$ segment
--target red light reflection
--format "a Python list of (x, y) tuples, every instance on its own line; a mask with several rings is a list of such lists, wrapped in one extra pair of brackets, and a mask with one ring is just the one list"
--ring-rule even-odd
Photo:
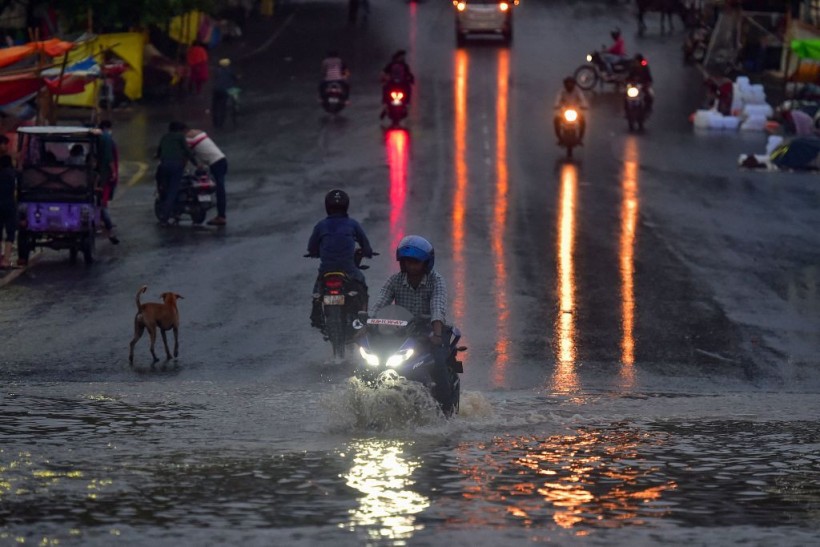
[(392, 129), (386, 133), (386, 148), (389, 171), (390, 188), (389, 192), (390, 206), (390, 229), (391, 249), (396, 248), (406, 229), (406, 207), (409, 160), (409, 135), (404, 129)]

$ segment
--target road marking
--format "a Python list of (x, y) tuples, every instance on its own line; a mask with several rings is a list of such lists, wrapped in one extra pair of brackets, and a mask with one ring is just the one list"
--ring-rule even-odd
[(142, 178), (148, 169), (148, 163), (139, 161), (135, 162), (138, 166), (138, 171), (130, 178), (126, 184), (126, 186), (131, 187), (139, 183)]

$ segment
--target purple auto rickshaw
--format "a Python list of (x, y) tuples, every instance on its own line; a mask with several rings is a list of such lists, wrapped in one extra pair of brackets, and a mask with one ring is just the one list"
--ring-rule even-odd
[(18, 262), (25, 265), (34, 248), (69, 249), (71, 263), (76, 262), (78, 253), (82, 253), (85, 264), (94, 262), (96, 233), (100, 223), (97, 158), (100, 137), (95, 130), (83, 127), (53, 126), (32, 126), (18, 128), (18, 208), (19, 218), (18, 241)]

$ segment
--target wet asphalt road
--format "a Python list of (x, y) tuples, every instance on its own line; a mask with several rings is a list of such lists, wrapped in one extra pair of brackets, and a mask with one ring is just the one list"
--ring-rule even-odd
[[(819, 197), (816, 176), (741, 172), (735, 166), (738, 153), (764, 150), (763, 134), (694, 134), (686, 119), (700, 101), (698, 72), (679, 65), (680, 34), (660, 37), (655, 26), (638, 42), (629, 11), (596, 2), (524, 2), (516, 12), (515, 44), (509, 49), (484, 41), (455, 50), (450, 5), (376, 2), (368, 25), (346, 26), (343, 3), (297, 3), (227, 50), (243, 73), (244, 103), (240, 126), (211, 133), (229, 155), (228, 227), (158, 227), (153, 216), (150, 152), (171, 117), (209, 129), (205, 98), (135, 109), (114, 118), (127, 180), (111, 208), (123, 244), (100, 243), (96, 265), (68, 265), (67, 254), (49, 253), (0, 290), (0, 365), (5, 388), (0, 393), (0, 542), (100, 545), (507, 545), (542, 542), (596, 545), (715, 544), (806, 545), (817, 539), (817, 401)], [(416, 409), (394, 391), (359, 390), (345, 382), (349, 369), (326, 364), (331, 351), (308, 326), (309, 296), (317, 264), (301, 257), (313, 224), (323, 216), (322, 196), (336, 185), (352, 195), (351, 214), (362, 223), (379, 255), (366, 273), (373, 292), (396, 267), (391, 249), (404, 233), (421, 233), (437, 245), (437, 267), (449, 281), (452, 319), (463, 331), (467, 351), (460, 413), (452, 420), (417, 412), (411, 421), (402, 412)], [(657, 109), (644, 135), (629, 136), (613, 94), (594, 95), (586, 145), (573, 165), (563, 162), (551, 132), (551, 105), (561, 78), (606, 38), (614, 19), (627, 33), (627, 46), (649, 57), (657, 83)], [(151, 368), (146, 338), (137, 345), (135, 370), (127, 365), (136, 293), (144, 283), (151, 301), (168, 289), (182, 294), (180, 358)], [(393, 50), (406, 47), (419, 82), (406, 132), (378, 127), (378, 70)], [(329, 47), (338, 47), (352, 66), (353, 103), (336, 119), (324, 116), (314, 98), (319, 61)]]
[[(568, 362), (593, 384), (613, 382), (629, 369), (698, 376), (724, 374), (750, 382), (802, 379), (818, 347), (817, 253), (818, 193), (815, 176), (740, 172), (734, 165), (739, 151), (763, 151), (763, 134), (694, 135), (686, 119), (701, 99), (698, 72), (679, 63), (680, 33), (662, 37), (653, 26), (643, 40), (632, 35), (633, 22), (626, 8), (609, 15), (605, 3), (530, 4), (517, 12), (514, 47), (507, 49), (492, 41), (473, 41), (464, 49), (454, 49), (450, 6), (428, 3), (395, 6), (376, 4), (369, 23), (348, 26), (342, 4), (293, 4), (266, 30), (228, 48), (244, 78), (245, 95), (241, 126), (211, 133), (229, 155), (229, 226), (223, 230), (186, 225), (161, 231), (153, 219), (150, 151), (170, 117), (209, 129), (205, 97), (118, 114), (116, 129), (128, 173), (146, 172), (136, 185), (123, 187), (113, 209), (124, 243), (116, 248), (100, 241), (98, 263), (90, 268), (68, 265), (63, 255), (51, 252), (2, 291), (3, 331), (23, 334), (8, 337), (3, 359), (8, 374), (71, 379), (131, 374), (125, 361), (137, 288), (146, 283), (152, 296), (169, 289), (184, 294), (180, 374), (204, 375), (248, 372), (294, 378), (307, 362), (323, 362), (328, 350), (307, 326), (308, 293), (315, 265), (301, 256), (313, 224), (322, 216), (321, 196), (331, 187), (344, 187), (352, 196), (351, 214), (362, 223), (380, 254), (367, 274), (373, 292), (395, 268), (390, 251), (403, 233), (421, 233), (436, 243), (438, 269), (450, 280), (451, 316), (469, 343), (470, 382), (499, 388), (538, 385)], [(551, 133), (550, 107), (561, 78), (582, 62), (586, 51), (604, 42), (613, 23), (625, 28), (629, 52), (641, 51), (650, 59), (656, 80), (657, 108), (644, 135), (629, 135), (613, 92), (592, 94), (587, 143), (574, 163), (565, 163)], [(418, 80), (412, 112), (404, 131), (387, 131), (378, 124), (378, 70), (396, 48), (406, 48)], [(330, 47), (338, 47), (352, 68), (352, 104), (337, 119), (322, 114), (314, 99), (318, 62)], [(790, 363), (789, 378), (778, 368), (783, 359)], [(137, 350), (146, 368), (147, 347)]]

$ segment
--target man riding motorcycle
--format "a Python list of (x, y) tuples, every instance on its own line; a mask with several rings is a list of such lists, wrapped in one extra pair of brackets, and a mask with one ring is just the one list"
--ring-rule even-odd
[(378, 299), (370, 311), (370, 316), (375, 315), (382, 308), (394, 303), (405, 308), (415, 316), (429, 315), (432, 331), (426, 339), (437, 365), (436, 377), (433, 378), (436, 383), (436, 389), (440, 391), (437, 398), (441, 400), (447, 390), (446, 373), (450, 329), (445, 326), (447, 310), (447, 286), (442, 275), (432, 268), (437, 258), (432, 244), (421, 236), (410, 235), (403, 237), (396, 249), (396, 259), (399, 263), (400, 271), (389, 278), (382, 288)]
[(654, 101), (654, 91), (652, 87), (653, 81), (650, 69), (648, 63), (641, 53), (639, 53), (634, 56), (632, 63), (630, 64), (629, 71), (626, 82), (640, 85), (645, 93), (645, 104), (647, 113), (651, 112)]
[(409, 105), (411, 101), (412, 89), (414, 82), (414, 77), (406, 60), (406, 50), (398, 50), (392, 57), (391, 61), (384, 67), (381, 76), (381, 80), (383, 85), (382, 100), (383, 107), (380, 115), (380, 119), (384, 118), (387, 112), (386, 108), (390, 98), (390, 92), (391, 88), (397, 86), (401, 87), (406, 99), (406, 103)]
[[(316, 224), (308, 242), (308, 256), (321, 258), (317, 279), (314, 285), (313, 294), (318, 295), (321, 277), (328, 272), (344, 272), (355, 286), (360, 295), (361, 310), (366, 310), (368, 299), (365, 278), (356, 263), (356, 245), (360, 245), (362, 256), (370, 258), (374, 255), (368, 239), (358, 222), (348, 216), (349, 196), (343, 190), (333, 189), (325, 195), (325, 208), (328, 216)], [(312, 327), (323, 328), (322, 299), (314, 297), (310, 319)]]
[(563, 86), (556, 99), (554, 106), (555, 111), (554, 120), (554, 129), (559, 145), (563, 145), (560, 128), (561, 124), (562, 109), (568, 106), (572, 106), (579, 110), (578, 114), (579, 140), (582, 142), (585, 130), (585, 117), (581, 111), (588, 109), (589, 105), (582, 91), (578, 87), (574, 78), (570, 76), (566, 76), (563, 81)]
[(610, 32), (613, 42), (613, 44), (602, 52), (601, 56), (607, 66), (608, 73), (613, 73), (615, 64), (622, 61), (626, 58), (626, 53), (625, 42), (618, 27)]

